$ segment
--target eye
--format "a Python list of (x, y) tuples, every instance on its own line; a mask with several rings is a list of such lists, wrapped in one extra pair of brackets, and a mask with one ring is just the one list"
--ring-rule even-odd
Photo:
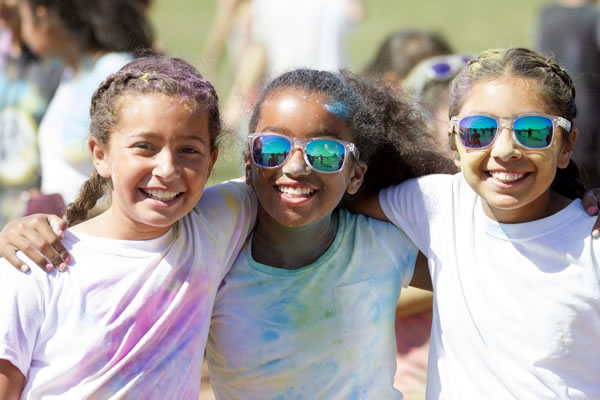
[(155, 147), (151, 144), (147, 142), (137, 142), (139, 143), (134, 143), (131, 147), (134, 151), (136, 153), (142, 156), (151, 156), (156, 152)]
[(200, 152), (196, 149), (192, 147), (185, 147), (181, 149), (181, 152), (188, 154), (193, 154), (198, 153)]
[(153, 146), (149, 143), (145, 142), (138, 142), (140, 143), (135, 143), (133, 146), (134, 148), (144, 150), (153, 150)]

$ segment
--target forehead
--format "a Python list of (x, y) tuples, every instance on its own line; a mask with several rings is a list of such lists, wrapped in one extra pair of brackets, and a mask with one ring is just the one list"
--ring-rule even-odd
[(277, 90), (268, 95), (262, 104), (256, 130), (260, 132), (264, 130), (276, 130), (289, 136), (306, 137), (334, 135), (348, 141), (352, 141), (352, 134), (348, 124), (348, 106), (323, 93), (315, 92), (309, 92), (304, 90), (287, 88)]
[(502, 77), (474, 84), (462, 105), (459, 115), (463, 115), (480, 112), (489, 113), (494, 115), (506, 117), (522, 113), (552, 113), (542, 94), (541, 87), (541, 83), (530, 78), (516, 77)]
[(117, 125), (121, 128), (126, 127), (131, 130), (153, 132), (176, 132), (183, 131), (205, 135), (209, 135), (208, 113), (206, 109), (197, 106), (194, 101), (184, 96), (172, 96), (159, 93), (142, 94), (138, 93), (129, 93), (119, 98), (110, 112), (117, 113)]

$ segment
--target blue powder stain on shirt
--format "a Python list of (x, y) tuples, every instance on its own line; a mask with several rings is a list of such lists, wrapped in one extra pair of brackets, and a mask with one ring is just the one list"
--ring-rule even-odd
[(289, 322), (289, 318), (285, 315), (281, 314), (275, 314), (271, 319), (272, 322), (281, 323), (281, 324)]
[(271, 330), (266, 332), (262, 335), (262, 340), (265, 342), (272, 342), (276, 340), (280, 337), (279, 334), (274, 331)]
[(350, 107), (346, 104), (337, 100), (333, 100), (328, 104), (324, 104), (324, 108), (329, 112), (333, 114), (337, 117), (345, 120), (349, 117), (350, 113)]

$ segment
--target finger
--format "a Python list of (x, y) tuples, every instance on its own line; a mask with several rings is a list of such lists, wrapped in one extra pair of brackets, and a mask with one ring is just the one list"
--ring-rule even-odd
[[(61, 271), (66, 270), (66, 259), (68, 254), (59, 239), (50, 227), (42, 228), (34, 233), (31, 233), (27, 236), (28, 242), (23, 244), (26, 249), (30, 247), (43, 258), (46, 260), (45, 270), (51, 270), (52, 268), (56, 268)], [(67, 256), (63, 257), (64, 252)], [(25, 254), (29, 256), (29, 252)], [(20, 245), (19, 248), (23, 248)]]
[(26, 273), (30, 270), (29, 266), (16, 256), (16, 249), (3, 257), (13, 266), (22, 272)]
[(57, 216), (53, 215), (48, 215), (47, 218), (50, 225), (54, 232), (61, 238), (64, 236), (64, 232), (68, 227), (68, 226), (67, 222), (63, 219)]
[[(43, 270), (48, 272), (52, 270), (53, 266), (49, 264), (47, 259), (41, 254), (37, 251), (36, 247), (32, 244), (30, 236), (26, 238), (20, 235), (14, 237), (12, 243), (14, 244), (15, 250), (18, 249), (32, 261)], [(23, 264), (22, 260), (20, 264)]]
[(60, 240), (64, 235), (63, 226), (66, 230), (66, 223), (61, 219), (57, 217), (53, 218), (48, 217), (47, 224), (38, 224), (36, 227), (40, 236), (36, 236), (34, 244), (39, 252), (48, 259), (50, 263), (61, 271), (64, 271), (71, 260), (68, 252)]
[[(597, 215), (598, 211), (600, 207), (600, 188), (595, 188), (587, 191), (582, 199), (583, 205), (586, 211), (590, 215)], [(600, 238), (600, 216), (599, 214), (592, 230), (592, 237), (596, 239)]]
[(597, 193), (593, 190), (588, 190), (584, 195), (582, 199), (582, 203), (584, 208), (589, 215), (596, 215), (598, 212), (599, 200), (598, 202)]

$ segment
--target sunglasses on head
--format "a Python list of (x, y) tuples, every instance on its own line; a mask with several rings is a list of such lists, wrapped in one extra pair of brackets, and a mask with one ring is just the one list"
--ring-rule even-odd
[(403, 84), (405, 88), (409, 89), (418, 95), (422, 95), (426, 88), (433, 82), (447, 82), (454, 78), (464, 67), (471, 59), (470, 55), (464, 54), (451, 54), (432, 57), (422, 61), (413, 68), (410, 72)]
[(257, 165), (264, 168), (274, 168), (279, 167), (287, 161), (295, 149), (302, 149), (305, 162), (312, 168), (323, 173), (332, 173), (340, 171), (343, 167), (346, 161), (348, 154), (352, 154), (357, 161), (359, 158), (359, 151), (353, 143), (335, 139), (315, 138), (309, 138), (305, 139), (289, 137), (281, 134), (269, 133), (253, 133), (248, 136), (252, 161)]
[(566, 132), (570, 132), (571, 122), (561, 117), (543, 114), (528, 113), (505, 118), (482, 114), (463, 116), (455, 116), (451, 118), (451, 128), (453, 132), (457, 132), (461, 145), (468, 149), (484, 149), (493, 143), (499, 130), (505, 128), (512, 129), (513, 139), (523, 147), (529, 149), (543, 149), (551, 146), (557, 128), (562, 127)]

